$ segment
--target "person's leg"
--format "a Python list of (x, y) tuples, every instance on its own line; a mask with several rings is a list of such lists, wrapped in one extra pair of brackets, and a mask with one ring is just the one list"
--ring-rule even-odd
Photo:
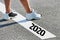
[(31, 6), (30, 8), (29, 0), (20, 0), (25, 9), (27, 13), (31, 13), (32, 11)]
[(11, 11), (11, 0), (4, 0), (5, 3), (6, 13), (10, 13)]
[(23, 6), (25, 9), (27, 13), (26, 15), (26, 19), (29, 20), (36, 19), (40, 19), (41, 17), (41, 15), (36, 13), (34, 10), (32, 10), (31, 6), (30, 8), (29, 0), (20, 0), (23, 5)]
[(18, 14), (13, 13), (11, 10), (11, 0), (4, 0), (6, 11), (4, 15), (3, 14), (3, 19), (7, 19), (6, 20), (10, 18), (8, 17), (14, 17)]

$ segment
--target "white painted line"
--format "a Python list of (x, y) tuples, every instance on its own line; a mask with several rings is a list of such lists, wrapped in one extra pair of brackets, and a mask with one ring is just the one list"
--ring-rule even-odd
[[(17, 12), (15, 12), (19, 15), (15, 17), (17, 18), (11, 19), (13, 20), (28, 30), (40, 38), (43, 39), (53, 38), (56, 37), (55, 35), (49, 32), (35, 23), (31, 21), (27, 21), (26, 18)], [(0, 3), (0, 12), (5, 13), (5, 8), (4, 4)], [(33, 23), (33, 24), (32, 25), (32, 23)]]

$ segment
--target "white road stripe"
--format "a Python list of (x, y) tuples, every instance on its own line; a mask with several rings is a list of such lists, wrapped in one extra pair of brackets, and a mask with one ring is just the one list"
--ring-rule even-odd
[[(17, 18), (11, 19), (13, 20), (28, 30), (40, 38), (43, 39), (53, 38), (56, 37), (55, 35), (49, 32), (35, 23), (34, 22), (30, 21), (27, 21), (26, 18), (17, 12), (15, 12), (19, 15), (15, 17)], [(32, 26), (32, 22), (33, 23), (36, 25), (37, 25), (38, 28), (40, 28), (40, 32), (39, 33), (41, 34), (37, 34), (36, 31), (30, 30), (32, 29), (28, 29)], [(4, 3), (3, 5), (0, 1), (0, 12), (5, 13), (5, 8)], [(44, 30), (45, 32), (45, 33), (42, 37), (41, 33), (41, 30)], [(43, 31), (42, 35), (44, 33)]]

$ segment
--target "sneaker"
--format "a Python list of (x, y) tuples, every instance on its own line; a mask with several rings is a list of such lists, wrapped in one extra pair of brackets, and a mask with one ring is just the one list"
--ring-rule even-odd
[(9, 17), (14, 17), (18, 15), (12, 12), (11, 13), (7, 13), (3, 14), (3, 19), (8, 20), (11, 18)]
[(32, 13), (28, 14), (26, 14), (26, 19), (29, 20), (37, 20), (41, 18), (41, 15), (36, 13), (33, 9)]
[(7, 15), (10, 17), (14, 17), (18, 15), (16, 14), (12, 12)]
[(3, 14), (3, 20), (9, 20), (9, 18), (8, 14)]

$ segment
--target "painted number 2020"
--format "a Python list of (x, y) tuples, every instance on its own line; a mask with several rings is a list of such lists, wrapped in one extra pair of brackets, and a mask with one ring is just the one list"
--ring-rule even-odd
[(37, 33), (37, 34), (41, 34), (39, 35), (44, 36), (46, 32), (44, 31), (46, 30), (43, 30), (39, 27), (32, 23), (32, 26), (28, 28), (30, 29)]

